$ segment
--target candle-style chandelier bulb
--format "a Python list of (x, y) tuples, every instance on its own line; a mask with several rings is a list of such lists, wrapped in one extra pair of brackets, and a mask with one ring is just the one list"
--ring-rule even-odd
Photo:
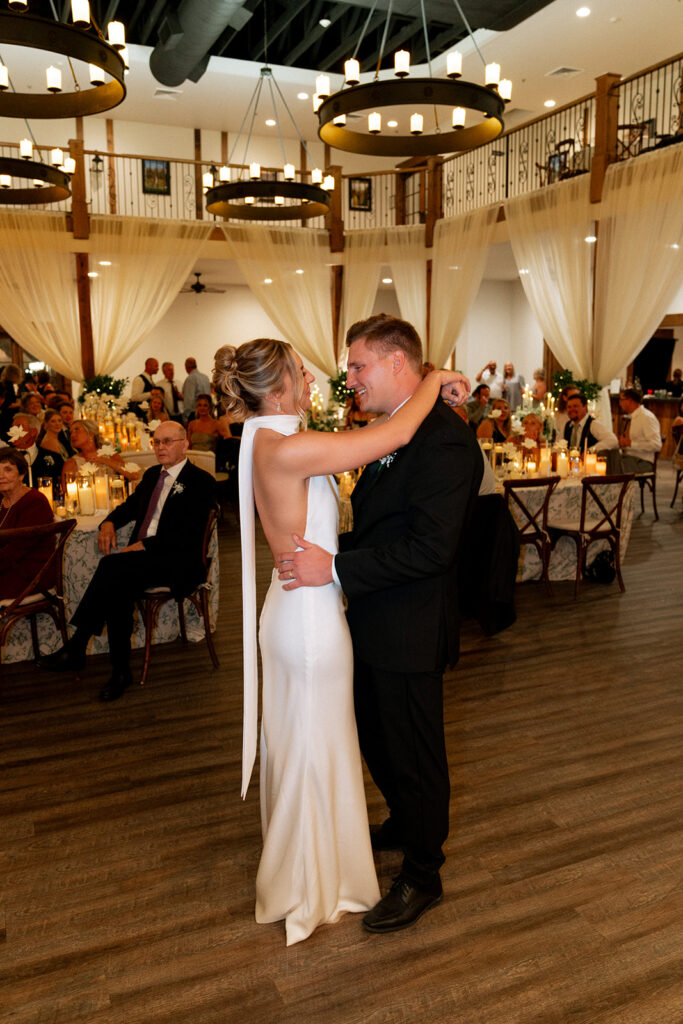
[(330, 78), (326, 75), (319, 75), (316, 79), (316, 94), (322, 99), (328, 98), (330, 94)]
[(335, 184), (335, 180), (333, 175), (326, 175), (323, 180), (322, 187), (324, 190), (329, 192), (334, 190)]
[(75, 173), (76, 168), (76, 164), (75, 159), (69, 156), (64, 159), (63, 164), (61, 168), (66, 174), (71, 175)]
[(19, 146), (20, 156), (25, 159), (31, 159), (33, 152), (33, 144), (31, 140), (25, 138), (20, 141)]
[(11, 10), (19, 12), (26, 11), (28, 8), (28, 4), (27, 0), (8, 0), (8, 5)]
[(250, 164), (249, 172), (251, 180), (259, 179), (261, 171), (260, 165), (257, 161)]
[(245, 204), (252, 205), (255, 201), (255, 197), (251, 196), (246, 196), (244, 199)]
[(0, 188), (5, 188), (7, 189), (11, 188), (12, 180), (11, 176), (4, 174), (0, 174)]
[(368, 115), (368, 129), (371, 134), (379, 134), (381, 131), (381, 114), (378, 112), (374, 112)]
[(107, 35), (109, 44), (116, 49), (120, 50), (124, 48), (126, 44), (125, 37), (125, 29), (123, 23), (118, 21), (110, 21), (107, 27)]
[(123, 62), (124, 66), (124, 73), (128, 73), (130, 69), (129, 62), (129, 53), (128, 48), (126, 46), (119, 48), (119, 54)]
[(333, 119), (333, 124), (340, 126), (346, 125), (346, 114), (341, 114)]
[(91, 21), (90, 14), (90, 8), (88, 0), (71, 0), (71, 10), (73, 23), (78, 26), (88, 27)]
[(52, 65), (46, 69), (46, 81), (48, 92), (55, 93), (62, 91), (62, 77), (61, 70)]
[(459, 129), (464, 128), (466, 119), (466, 109), (461, 107), (457, 107), (453, 109), (452, 116), (452, 127), (455, 129)]
[(295, 176), (295, 167), (290, 163), (285, 163), (283, 171), (284, 179), (290, 181), (294, 180)]
[(353, 58), (346, 60), (344, 65), (346, 85), (350, 86), (357, 85), (359, 82), (360, 68), (359, 61)]
[(490, 88), (497, 88), (500, 78), (500, 64), (493, 62), (486, 65), (485, 74), (485, 85)]
[(284, 205), (284, 197), (282, 196), (277, 196), (277, 194), (274, 198), (275, 205), (279, 205), (280, 206)]
[(507, 103), (511, 101), (512, 83), (509, 79), (501, 79), (498, 85), (498, 92), (501, 98)]
[(394, 60), (394, 73), (398, 78), (403, 78), (409, 75), (410, 65), (410, 53), (406, 50), (400, 50), (395, 53)]
[(64, 160), (64, 154), (61, 148), (55, 148), (50, 151), (50, 161), (53, 166), (58, 167), (62, 165)]
[(311, 180), (313, 184), (318, 185), (322, 184), (323, 176), (323, 171), (319, 168), (314, 168), (311, 172)]
[(412, 135), (417, 135), (422, 134), (423, 128), (423, 114), (415, 113), (410, 116), (410, 131)]
[(462, 55), (459, 51), (455, 50), (447, 54), (447, 78), (454, 79), (461, 77), (462, 73)]
[(8, 90), (9, 84), (9, 76), (8, 69), (6, 65), (2, 64), (0, 67), (0, 91)]
[(313, 96), (312, 101), (314, 113), (317, 113), (318, 109), (319, 109), (323, 102), (323, 98), (316, 93)]
[(214, 184), (213, 174), (209, 171), (203, 174), (202, 179), (204, 192), (208, 191)]
[(89, 64), (89, 73), (91, 85), (98, 86), (105, 84), (105, 74), (103, 70), (96, 65)]
[(34, 179), (33, 182), (33, 186), (36, 188), (42, 188), (45, 184), (42, 180), (38, 179)]

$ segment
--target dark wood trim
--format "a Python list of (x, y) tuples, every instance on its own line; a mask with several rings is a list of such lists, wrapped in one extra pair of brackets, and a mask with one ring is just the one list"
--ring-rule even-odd
[(397, 172), (395, 175), (395, 216), (396, 226), (405, 225), (406, 221), (406, 177), (405, 173)]
[(89, 229), (89, 217), (85, 184), (85, 166), (83, 141), (79, 139), (70, 139), (69, 144), (69, 151), (76, 164), (76, 169), (72, 177), (72, 228), (74, 239), (88, 239), (90, 234)]
[(344, 223), (342, 213), (342, 183), (341, 166), (333, 165), (326, 168), (327, 173), (332, 175), (335, 180), (335, 186), (330, 196), (330, 209), (326, 217), (326, 225), (329, 235), (330, 252), (344, 252)]
[[(110, 214), (117, 214), (117, 208), (116, 177), (114, 160), (108, 156), (106, 164), (107, 187), (108, 193), (109, 210)], [(110, 153), (114, 151), (114, 123), (112, 119), (106, 119), (106, 126), (107, 147)]]
[(75, 253), (77, 290), (81, 345), (81, 367), (83, 377), (92, 377), (95, 373), (95, 366), (93, 336), (90, 297), (89, 258), (88, 253)]
[(601, 201), (603, 185), (607, 167), (616, 160), (618, 112), (618, 91), (615, 87), (620, 83), (621, 75), (609, 73), (598, 77), (596, 81), (596, 114), (595, 149), (591, 163), (590, 182), (590, 203), (597, 203)]
[(229, 148), (228, 143), (229, 140), (227, 131), (221, 131), (221, 162), (224, 166), (228, 161), (228, 152)]
[(331, 267), (332, 275), (332, 318), (333, 340), (336, 361), (339, 362), (340, 353), (342, 345), (342, 340), (340, 336), (341, 318), (341, 311), (343, 291), (343, 265), (339, 264)]
[(194, 147), (195, 173), (195, 213), (196, 219), (202, 219), (204, 200), (201, 162), (202, 158), (201, 151), (201, 129), (194, 129)]

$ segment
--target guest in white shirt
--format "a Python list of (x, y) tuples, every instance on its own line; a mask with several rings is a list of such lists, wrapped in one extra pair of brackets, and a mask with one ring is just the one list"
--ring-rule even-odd
[(598, 452), (617, 450), (619, 446), (618, 438), (612, 431), (588, 413), (587, 403), (585, 398), (580, 394), (573, 394), (567, 400), (567, 411), (568, 421), (565, 426), (564, 433), (564, 438), (568, 441), (570, 448), (578, 448), (581, 452), (586, 446)]
[(182, 394), (174, 378), (174, 364), (171, 362), (164, 362), (161, 367), (164, 380), (160, 381), (158, 386), (163, 388), (166, 408), (171, 418), (179, 422), (182, 420), (182, 409), (183, 405)]
[(480, 372), (476, 376), (476, 380), (478, 384), (484, 384), (490, 389), (490, 399), (492, 400), (503, 397), (503, 390), (504, 382), (503, 375), (497, 372), (497, 364), (495, 360), (490, 360)]
[(135, 377), (132, 383), (130, 399), (131, 403), (138, 404), (146, 398), (151, 388), (155, 386), (154, 375), (159, 371), (159, 364), (157, 359), (151, 357), (146, 359), (143, 372)]
[(620, 408), (629, 418), (626, 426), (619, 438), (619, 443), (622, 449), (622, 471), (629, 473), (651, 472), (656, 455), (662, 448), (661, 426), (656, 416), (642, 405), (642, 395), (635, 388), (626, 388), (621, 391), (619, 401)]

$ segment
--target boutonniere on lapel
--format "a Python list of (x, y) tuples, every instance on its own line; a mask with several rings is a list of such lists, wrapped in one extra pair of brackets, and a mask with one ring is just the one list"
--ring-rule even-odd
[(395, 451), (391, 453), (384, 456), (379, 459), (378, 473), (380, 473), (385, 467), (389, 468), (396, 458), (398, 453), (399, 452)]
[(182, 494), (185, 488), (184, 484), (178, 481), (175, 481), (171, 489), (171, 494)]
[(49, 455), (45, 455), (44, 458), (44, 464), (47, 466), (54, 466), (54, 459), (53, 457)]

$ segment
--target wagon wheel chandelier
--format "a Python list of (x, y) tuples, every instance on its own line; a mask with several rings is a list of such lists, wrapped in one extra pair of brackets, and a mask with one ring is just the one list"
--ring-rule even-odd
[[(334, 189), (334, 177), (324, 174), (320, 168), (312, 168), (310, 182), (296, 180), (296, 168), (287, 160), (275, 95), (276, 90), (303, 147), (310, 159), (308, 149), (270, 67), (264, 65), (242, 121), (239, 132), (228, 158), (229, 164), (239, 143), (250, 113), (250, 119), (238, 181), (230, 181), (230, 169), (226, 164), (218, 170), (218, 185), (213, 170), (202, 175), (207, 211), (220, 217), (245, 220), (305, 220), (326, 214), (330, 207), (329, 193)], [(247, 154), (264, 84), (266, 82), (272, 105), (272, 118), (277, 126), (283, 161), (282, 179), (269, 180), (263, 179), (261, 165), (255, 161), (248, 165), (248, 178), (243, 177), (247, 168)]]
[[(28, 0), (8, 0), (11, 12), (0, 12), (0, 39), (2, 43), (61, 54), (67, 58), (74, 85), (73, 91), (62, 91), (62, 71), (52, 65), (46, 69), (46, 93), (17, 91), (8, 66), (0, 59), (0, 116), (25, 118), (30, 135), (29, 117), (47, 119), (84, 116), (105, 111), (119, 104), (126, 95), (124, 76), (128, 66), (124, 26), (119, 22), (110, 22), (108, 42), (91, 18), (88, 0), (71, 0), (72, 25), (27, 14)], [(70, 176), (75, 172), (75, 161), (58, 147), (50, 151), (49, 164), (34, 159), (35, 139), (23, 138), (19, 144), (20, 158), (0, 157), (0, 203), (16, 205), (43, 205), (67, 199), (71, 194)], [(89, 64), (89, 87), (81, 88), (72, 60)]]
[[(456, 49), (447, 54), (446, 78), (435, 78), (432, 73), (424, 0), (420, 2), (429, 77), (410, 78), (410, 53), (403, 49), (394, 54), (394, 74), (398, 80), (380, 80), (379, 76), (394, 0), (389, 1), (375, 74), (372, 82), (360, 84), (360, 64), (356, 56), (377, 3), (374, 1), (352, 57), (345, 62), (345, 87), (332, 94), (328, 75), (318, 75), (313, 104), (319, 120), (318, 134), (322, 141), (337, 149), (374, 156), (393, 157), (427, 156), (471, 149), (493, 140), (504, 130), (503, 115), (505, 105), (511, 99), (511, 81), (500, 78), (500, 65), (485, 62), (459, 0), (453, 0), (471, 40), (485, 67), (485, 85), (462, 80), (462, 54)], [(397, 106), (412, 108), (408, 130), (398, 134), (382, 135), (382, 118), (388, 113), (395, 118)], [(367, 113), (367, 132), (347, 127), (347, 116)], [(450, 120), (442, 125), (440, 120), (439, 107), (451, 107)], [(427, 120), (434, 122), (431, 131), (424, 130)], [(398, 127), (397, 121), (393, 120), (387, 126)], [(471, 124), (473, 115), (482, 119)]]

